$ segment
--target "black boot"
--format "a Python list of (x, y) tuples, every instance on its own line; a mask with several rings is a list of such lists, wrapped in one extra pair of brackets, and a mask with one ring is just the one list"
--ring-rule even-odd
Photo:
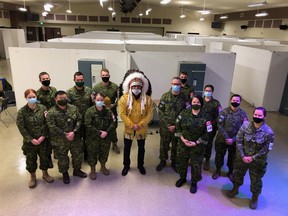
[(83, 178), (86, 178), (87, 176), (88, 175), (79, 169), (80, 170), (75, 170), (74, 168), (73, 175), (76, 176)]
[(184, 178), (180, 178), (175, 184), (176, 187), (181, 187), (186, 183), (186, 179)]
[(193, 194), (197, 192), (197, 183), (191, 183), (190, 192)]
[(165, 166), (166, 168), (166, 160), (161, 160), (159, 164), (156, 168), (157, 171), (161, 171)]
[(227, 193), (227, 196), (230, 198), (234, 198), (239, 192), (239, 187), (241, 186), (237, 185), (233, 185), (233, 186), (232, 190)]
[(221, 169), (219, 169), (217, 168), (215, 172), (212, 176), (212, 179), (216, 180), (220, 175), (221, 177)]
[(128, 174), (130, 167), (125, 167), (125, 165), (122, 171), (122, 176), (126, 176)]
[(258, 200), (259, 195), (254, 193), (253, 192), (251, 201), (249, 205), (250, 209), (256, 210), (255, 209), (257, 208)]
[(146, 173), (146, 171), (144, 167), (142, 166), (137, 168), (139, 169), (139, 170), (142, 175), (145, 175)]
[(63, 178), (63, 183), (65, 184), (69, 184), (70, 182), (70, 178), (68, 172), (64, 172), (63, 174), (62, 172)]

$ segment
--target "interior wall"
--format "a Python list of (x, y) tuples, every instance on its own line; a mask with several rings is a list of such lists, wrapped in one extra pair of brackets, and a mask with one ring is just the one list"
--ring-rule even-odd
[[(49, 73), (51, 77), (51, 85), (56, 87), (59, 90), (66, 90), (73, 86), (74, 86), (73, 75), (78, 69), (78, 59), (105, 59), (105, 65), (109, 70), (111, 74), (111, 81), (118, 84), (122, 81), (123, 77), (130, 65), (130, 60), (127, 53), (118, 51), (85, 50), (61, 49), (48, 49), (26, 48), (19, 48), (11, 47), (9, 50), (11, 59), (10, 60), (15, 93), (17, 102), (17, 109), (21, 108), (26, 102), (23, 95), (24, 91), (29, 88), (38, 89), (41, 84), (39, 83), (38, 76), (40, 72), (45, 71)], [(99, 77), (95, 78), (100, 80), (100, 70), (99, 72)]]
[(152, 95), (153, 99), (158, 100), (160, 99), (163, 93), (169, 91), (171, 84), (171, 79), (175, 76), (179, 76), (179, 62), (181, 61), (206, 63), (206, 71), (204, 85), (209, 84), (213, 84), (215, 88), (214, 97), (218, 99), (224, 108), (228, 105), (233, 75), (235, 60), (235, 54), (231, 53), (227, 54), (209, 53), (178, 53), (156, 52), (144, 52), (140, 51), (135, 53), (131, 53), (131, 66), (137, 68), (141, 69), (147, 76), (151, 80), (153, 94)]

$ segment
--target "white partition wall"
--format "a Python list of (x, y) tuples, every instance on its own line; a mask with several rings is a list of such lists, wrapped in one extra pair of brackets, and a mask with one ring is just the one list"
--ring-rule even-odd
[[(66, 90), (74, 85), (73, 80), (73, 75), (78, 69), (78, 60), (86, 58), (89, 59), (105, 59), (105, 64), (107, 68), (109, 68), (111, 75), (111, 81), (117, 83), (117, 84), (121, 82), (125, 73), (130, 65), (129, 59), (127, 53), (118, 51), (87, 50), (59, 49), (50, 49), (28, 48), (10, 48), (9, 50), (11, 58), (11, 67), (14, 84), (14, 89), (16, 94), (17, 106), (18, 109), (23, 106), (26, 102), (23, 95), (26, 89), (31, 88), (37, 90), (40, 86), (38, 78), (38, 74), (43, 71), (48, 72), (51, 76), (51, 85), (56, 87), (59, 90)], [(100, 80), (100, 70), (99, 73), (99, 77), (96, 77)]]
[(236, 92), (242, 95), (244, 99), (253, 105), (258, 106), (263, 106), (269, 111), (278, 111), (280, 106), (282, 96), (287, 75), (288, 67), (288, 52), (277, 52), (270, 50), (253, 47), (238, 46), (236, 45), (231, 48), (233, 52), (237, 53), (234, 75), (232, 85), (232, 92)]
[(171, 86), (171, 80), (173, 76), (178, 76), (179, 70), (179, 61), (200, 62), (206, 64), (206, 71), (204, 85), (209, 84), (213, 84), (215, 88), (214, 96), (219, 100), (223, 107), (226, 107), (228, 104), (232, 81), (235, 61), (235, 54), (231, 53), (227, 54), (209, 53), (178, 53), (156, 52), (141, 52), (131, 53), (131, 61), (132, 67), (138, 68), (144, 72), (150, 80), (152, 85), (152, 98), (155, 100), (159, 100), (161, 96), (164, 92), (168, 91)]

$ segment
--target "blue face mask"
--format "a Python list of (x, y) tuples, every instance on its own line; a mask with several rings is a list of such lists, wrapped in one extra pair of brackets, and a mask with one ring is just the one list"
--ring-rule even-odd
[(37, 102), (37, 98), (27, 98), (27, 102), (30, 104), (35, 104)]
[(180, 86), (176, 85), (172, 85), (172, 91), (177, 92), (179, 92), (181, 88)]
[(97, 107), (102, 107), (104, 105), (104, 101), (96, 101), (95, 103)]
[(204, 96), (207, 97), (211, 97), (212, 96), (212, 92), (208, 92), (204, 91)]

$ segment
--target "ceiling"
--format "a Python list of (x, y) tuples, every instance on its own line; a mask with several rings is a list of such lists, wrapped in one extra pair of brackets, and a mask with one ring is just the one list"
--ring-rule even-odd
[[(165, 7), (176, 7), (178, 8), (183, 6), (185, 9), (198, 10), (203, 9), (204, 1), (206, 5), (205, 9), (213, 10), (212, 11), (213, 14), (226, 13), (251, 10), (255, 10), (255, 8), (248, 8), (247, 5), (253, 3), (264, 2), (264, 0), (171, 0), (169, 4), (162, 6)], [(67, 4), (68, 0), (25, 0), (27, 6), (40, 6), (47, 2), (51, 2), (54, 4)], [(267, 0), (268, 4), (264, 6), (261, 6), (261, 9), (269, 8), (282, 7), (288, 7), (288, 0)], [(162, 0), (142, 0), (137, 4), (153, 7), (154, 5), (161, 6), (160, 1)], [(92, 3), (99, 4), (99, 0), (70, 0), (72, 4), (77, 4)], [(23, 5), (24, 0), (0, 0), (0, 2), (13, 3), (11, 4)], [(104, 6), (109, 4), (109, 2), (114, 0), (105, 0), (108, 2), (104, 2)], [(113, 1), (117, 2), (120, 0), (115, 0)]]

